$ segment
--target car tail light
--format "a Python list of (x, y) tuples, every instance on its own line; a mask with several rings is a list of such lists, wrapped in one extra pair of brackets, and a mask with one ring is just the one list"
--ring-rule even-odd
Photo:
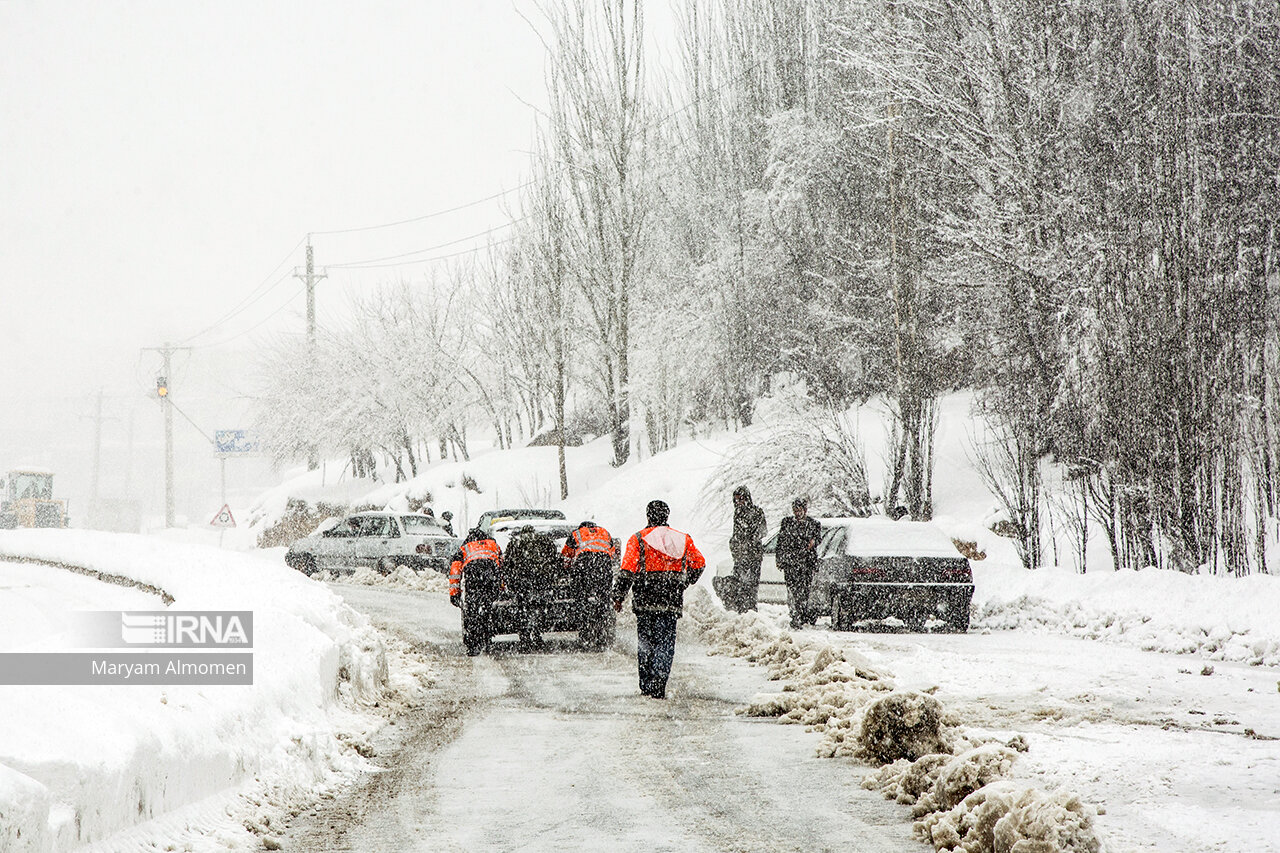
[(853, 567), (849, 570), (851, 575), (863, 578), (872, 578), (886, 575), (886, 570), (883, 566), (875, 565), (862, 565)]
[(425, 543), (419, 543), (415, 549), (416, 553), (422, 554), (426, 554), (430, 552), (429, 546)]

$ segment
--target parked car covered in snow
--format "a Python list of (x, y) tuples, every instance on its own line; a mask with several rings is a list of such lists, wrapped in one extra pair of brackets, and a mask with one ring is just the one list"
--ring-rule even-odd
[(368, 511), (354, 514), (299, 540), (291, 546), (285, 557), (287, 565), (309, 575), (319, 571), (350, 572), (363, 567), (388, 575), (398, 564), (417, 569), (429, 568), (447, 572), (449, 562), (461, 541), (444, 530), (435, 519), (424, 514), (381, 511)]
[[(817, 549), (818, 564), (809, 602), (815, 613), (831, 615), (834, 630), (851, 630), (879, 623), (901, 624), (914, 631), (932, 628), (962, 632), (968, 629), (973, 586), (971, 565), (942, 531), (930, 522), (894, 521), (881, 516), (869, 518), (818, 518), (823, 533)], [(787, 589), (775, 558), (777, 530), (765, 542), (758, 598), (759, 602), (787, 604)], [(720, 562), (712, 586), (723, 599), (724, 579), (732, 576), (732, 560)]]

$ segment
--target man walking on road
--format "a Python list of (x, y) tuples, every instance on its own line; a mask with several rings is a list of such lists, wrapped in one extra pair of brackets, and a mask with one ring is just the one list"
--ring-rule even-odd
[(790, 612), (790, 628), (797, 629), (814, 621), (808, 602), (811, 586), (817, 567), (817, 545), (821, 537), (821, 525), (814, 519), (807, 516), (807, 501), (798, 496), (793, 502), (793, 517), (783, 519), (777, 538), (776, 560), (787, 587)]
[(632, 605), (637, 621), (637, 657), (640, 692), (649, 697), (663, 699), (674, 655), (677, 621), (682, 614), (684, 590), (698, 581), (706, 563), (689, 535), (667, 526), (669, 508), (665, 502), (655, 499), (646, 506), (648, 526), (628, 539), (619, 575), (615, 583), (612, 597), (615, 610), (620, 611), (628, 592), (634, 592)]
[(732, 498), (734, 510), (733, 529), (729, 542), (730, 551), (733, 561), (733, 584), (729, 585), (728, 593), (731, 601), (725, 601), (726, 607), (741, 612), (756, 609), (763, 552), (762, 542), (766, 529), (766, 520), (762, 509), (753, 503), (747, 486), (739, 486), (733, 491)]

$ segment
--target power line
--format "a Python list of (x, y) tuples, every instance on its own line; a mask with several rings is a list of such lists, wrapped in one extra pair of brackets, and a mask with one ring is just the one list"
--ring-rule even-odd
[(534, 183), (532, 179), (519, 185), (495, 194), (450, 208), (407, 219), (367, 226), (311, 232), (311, 235), (329, 235), (360, 232), (414, 223), (449, 214), (485, 203), (502, 197), (522, 189)]
[[(529, 217), (521, 217), (504, 224), (492, 227), (483, 231), (453, 240), (420, 249), (394, 255), (349, 262), (326, 265), (326, 269), (365, 268), (376, 265), (385, 261), (392, 261), (434, 251), (481, 237), (487, 236), (496, 231), (511, 227), (523, 221)], [(419, 260), (405, 263), (412, 263), (423, 262)], [(402, 264), (386, 264), (390, 266), (397, 266)], [(480, 246), (476, 250), (485, 248)]]
[(289, 251), (285, 256), (260, 283), (225, 314), (209, 326), (185, 339), (179, 343), (187, 343), (206, 334), (244, 311), (280, 284), (288, 275), (287, 273), (276, 281), (262, 293), (255, 296), (281, 267), (284, 266), (306, 239), (304, 235)]
[(256, 324), (230, 337), (214, 343), (201, 345), (200, 349), (209, 349), (223, 346), (249, 334), (261, 327), (291, 305), (304, 291), (298, 291), (290, 294), (286, 301)]
[(492, 247), (501, 245), (511, 242), (515, 239), (514, 235), (479, 246), (447, 254), (396, 263), (365, 264), (361, 265), (343, 265), (343, 269), (370, 269), (395, 267), (439, 261), (476, 253)]

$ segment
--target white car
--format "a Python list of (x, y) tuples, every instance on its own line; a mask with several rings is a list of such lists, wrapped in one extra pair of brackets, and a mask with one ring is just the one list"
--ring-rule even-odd
[(364, 567), (388, 574), (401, 564), (416, 569), (430, 568), (447, 572), (450, 559), (462, 541), (448, 533), (433, 518), (422, 514), (381, 511), (368, 511), (351, 515), (294, 543), (286, 554), (286, 564), (309, 575), (319, 571), (348, 572)]
[[(817, 518), (823, 532), (817, 550), (818, 564), (808, 603), (813, 612), (831, 616), (835, 630), (848, 630), (892, 618), (917, 631), (936, 624), (948, 631), (967, 631), (973, 587), (971, 566), (946, 534), (929, 522), (895, 521), (880, 516), (869, 518)], [(776, 562), (776, 531), (765, 541), (758, 595), (759, 602), (787, 604), (786, 584)], [(732, 559), (719, 563), (712, 587), (725, 600), (725, 579), (733, 575)]]

